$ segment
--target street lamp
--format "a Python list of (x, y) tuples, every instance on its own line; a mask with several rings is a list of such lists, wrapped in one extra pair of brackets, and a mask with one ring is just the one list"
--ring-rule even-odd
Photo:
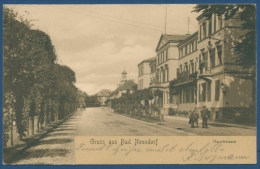
[(222, 82), (220, 85), (220, 89), (222, 90), (223, 96), (223, 110), (225, 106), (225, 92), (226, 94), (225, 84)]
[(224, 95), (226, 91), (225, 88), (225, 84), (223, 82), (220, 84), (220, 88), (222, 91)]

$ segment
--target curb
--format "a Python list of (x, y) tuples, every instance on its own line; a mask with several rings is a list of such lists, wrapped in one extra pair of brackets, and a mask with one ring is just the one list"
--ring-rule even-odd
[(12, 165), (11, 161), (17, 157), (21, 153), (27, 150), (29, 147), (43, 138), (55, 128), (61, 124), (68, 119), (78, 111), (75, 111), (73, 112), (69, 115), (65, 117), (61, 120), (59, 121), (48, 129), (42, 133), (38, 136), (37, 136), (30, 141), (26, 143), (25, 144), (20, 150), (16, 151), (16, 152), (5, 159), (4, 158), (4, 153), (3, 156), (3, 165)]

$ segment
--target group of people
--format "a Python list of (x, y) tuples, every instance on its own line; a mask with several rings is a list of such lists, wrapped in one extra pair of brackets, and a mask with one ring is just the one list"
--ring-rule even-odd
[[(194, 128), (196, 124), (197, 129), (198, 128), (198, 124), (199, 114), (197, 112), (197, 108), (193, 108), (195, 109), (192, 111), (190, 111), (189, 120), (189, 124), (191, 124), (191, 128)], [(207, 121), (209, 117), (210, 113), (208, 109), (207, 110), (206, 106), (203, 106), (203, 108), (201, 112), (202, 122), (202, 126), (203, 128), (207, 128)]]

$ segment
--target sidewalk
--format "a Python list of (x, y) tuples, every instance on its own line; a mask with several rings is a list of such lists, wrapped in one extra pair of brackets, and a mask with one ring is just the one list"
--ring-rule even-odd
[[(251, 126), (238, 124), (223, 122), (216, 122), (208, 120), (208, 123), (209, 125), (214, 124), (226, 126), (232, 127), (230, 126), (234, 127), (247, 128), (254, 129), (257, 127), (255, 126)], [(189, 120), (189, 118), (187, 117), (177, 116), (173, 116), (165, 115), (164, 118), (167, 119), (180, 120), (188, 122)], [(198, 122), (201, 123), (202, 123), (202, 119), (200, 117)]]
[(21, 152), (25, 151), (28, 148), (36, 142), (43, 138), (44, 137), (49, 133), (56, 127), (65, 121), (73, 115), (76, 111), (73, 112), (73, 113), (65, 117), (61, 120), (57, 120), (59, 121), (46, 125), (48, 126), (42, 129), (37, 133), (27, 138), (26, 136), (23, 140), (21, 140), (16, 137), (14, 142), (18, 143), (14, 145), (12, 147), (8, 147), (4, 149), (3, 150), (3, 164), (10, 164), (11, 160), (17, 155)]

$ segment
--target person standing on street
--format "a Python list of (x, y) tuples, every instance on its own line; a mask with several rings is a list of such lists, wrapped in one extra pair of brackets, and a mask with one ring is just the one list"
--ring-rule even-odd
[(194, 123), (193, 118), (194, 114), (193, 111), (189, 111), (189, 124), (191, 124), (191, 128), (194, 128)]
[(207, 128), (207, 120), (209, 117), (209, 111), (204, 104), (202, 111), (201, 110), (202, 122), (202, 126), (203, 128)]
[(193, 113), (193, 122), (194, 122), (193, 126), (195, 127), (195, 123), (197, 128), (198, 128), (198, 124), (199, 114), (197, 112), (197, 108), (194, 108)]

